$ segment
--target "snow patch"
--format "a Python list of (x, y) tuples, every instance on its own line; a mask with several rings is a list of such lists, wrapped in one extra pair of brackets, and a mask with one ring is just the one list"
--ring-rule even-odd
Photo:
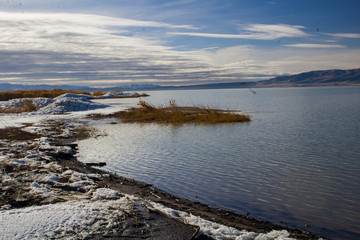
[(61, 146), (56, 149), (57, 153), (65, 154), (70, 155), (74, 155), (75, 153), (75, 152), (71, 147), (67, 146)]
[(38, 113), (47, 114), (59, 114), (76, 111), (84, 111), (91, 110), (99, 108), (105, 108), (109, 106), (104, 104), (98, 103), (91, 101), (87, 95), (73, 94), (67, 93), (55, 98), (53, 102), (41, 108), (37, 111)]
[(93, 97), (96, 99), (97, 98), (114, 98), (119, 97), (130, 96), (135, 97), (140, 96), (140, 94), (136, 92), (107, 92), (107, 93), (101, 96), (97, 96)]
[(33, 182), (30, 187), (31, 190), (36, 193), (41, 195), (46, 198), (50, 197), (52, 193), (50, 190), (41, 186), (36, 182)]
[(10, 164), (19, 165), (30, 165), (30, 162), (28, 160), (22, 159), (15, 159), (13, 160), (12, 161), (11, 159)]
[(100, 188), (93, 192), (93, 200), (100, 200), (104, 199), (109, 200), (114, 200), (119, 199), (121, 195), (116, 191), (108, 188)]
[(24, 102), (29, 102), (33, 104), (36, 108), (40, 108), (44, 107), (53, 102), (53, 99), (49, 98), (23, 98), (21, 99), (12, 99), (8, 101), (1, 101), (0, 104), (0, 108), (6, 109), (13, 108), (21, 108), (24, 104)]
[(49, 150), (54, 149), (54, 147), (50, 145), (51, 141), (51, 139), (47, 137), (41, 137), (39, 141), (39, 149), (44, 150)]
[(81, 188), (82, 188), (86, 190), (90, 190), (94, 188), (95, 188), (94, 183), (95, 182), (87, 180), (83, 180), (81, 181), (77, 181), (69, 184), (69, 186), (80, 189)]
[(35, 159), (41, 157), (39, 154), (31, 154), (29, 155), (28, 155), (24, 158), (29, 159)]
[(105, 108), (110, 106), (95, 102), (90, 100), (91, 96), (79, 94), (74, 94), (68, 93), (57, 97), (53, 99), (49, 98), (30, 98), (14, 99), (7, 101), (0, 101), (0, 108), (4, 109), (15, 108), (21, 108), (24, 104), (24, 102), (30, 102), (38, 109), (34, 114), (38, 113), (43, 114), (61, 114), (69, 112), (80, 111), (95, 110), (93, 109)]
[(58, 183), (59, 181), (58, 176), (57, 178), (56, 174), (52, 173), (51, 176), (49, 176), (46, 180), (46, 182), (54, 184), (54, 183)]
[(290, 238), (289, 235), (290, 235), (288, 231), (284, 230), (274, 230), (270, 232), (265, 234), (264, 233), (260, 233), (255, 239), (256, 240), (291, 240), (294, 238)]
[[(50, 163), (44, 165), (44, 169), (45, 168), (51, 171), (52, 172), (60, 172), (62, 170), (62, 166), (61, 166), (58, 164), (54, 162), (50, 162)], [(47, 159), (44, 157), (43, 157), (43, 158)]]
[(117, 224), (116, 219), (124, 215), (124, 212), (128, 210), (131, 203), (128, 199), (123, 198), (115, 201), (98, 201), (92, 202), (83, 200), (81, 201), (73, 201), (64, 203), (36, 206), (26, 208), (0, 211), (0, 239), (76, 239), (83, 239), (92, 234), (100, 233), (104, 233), (104, 227), (109, 229)]
[(249, 232), (245, 230), (240, 230), (220, 224), (203, 219), (200, 217), (181, 211), (169, 208), (157, 203), (150, 201), (148, 201), (151, 205), (153, 209), (160, 211), (171, 217), (176, 218), (182, 220), (187, 223), (192, 225), (199, 226), (201, 231), (207, 235), (212, 237), (216, 239), (223, 239), (246, 240), (251, 240), (249, 239), (258, 240), (296, 240), (289, 237), (290, 233), (286, 230), (278, 231), (274, 230), (268, 233), (261, 233)]

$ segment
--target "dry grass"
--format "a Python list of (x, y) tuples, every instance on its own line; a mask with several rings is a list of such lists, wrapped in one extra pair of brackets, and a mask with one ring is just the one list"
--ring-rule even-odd
[(119, 90), (115, 90), (109, 92), (112, 94), (122, 93), (124, 91), (117, 89)]
[(17, 98), (35, 98), (39, 97), (54, 98), (66, 93), (83, 94), (90, 95), (90, 93), (85, 91), (78, 91), (59, 89), (54, 89), (52, 90), (27, 90), (7, 91), (0, 91), (0, 101), (6, 101)]
[(92, 95), (95, 96), (102, 96), (108, 93), (113, 94), (122, 93), (123, 91), (118, 89), (118, 90), (109, 91), (99, 90), (93, 92)]
[(0, 108), (0, 113), (5, 113), (10, 114), (17, 113), (28, 112), (32, 112), (37, 110), (36, 106), (35, 106), (29, 101), (24, 101), (22, 106), (14, 108), (4, 109)]
[(32, 140), (36, 138), (39, 138), (40, 136), (36, 134), (24, 131), (20, 128), (6, 128), (4, 129), (0, 129), (0, 139), (4, 140), (13, 141)]
[(102, 96), (106, 94), (108, 92), (106, 91), (99, 90), (95, 91), (91, 94), (94, 96)]
[(245, 114), (238, 114), (230, 112), (202, 107), (180, 107), (175, 104), (175, 101), (170, 101), (168, 105), (156, 107), (144, 101), (139, 101), (139, 108), (132, 108), (127, 111), (122, 111), (112, 114), (104, 116), (105, 115), (94, 115), (93, 118), (105, 118), (103, 117), (118, 118), (127, 123), (148, 123), (171, 124), (175, 125), (186, 124), (211, 124), (224, 123), (247, 122), (251, 121), (250, 117)]
[(70, 138), (73, 138), (79, 140), (86, 139), (91, 137), (95, 137), (99, 135), (96, 134), (96, 130), (87, 125), (83, 125), (81, 126), (77, 126), (74, 131)]
[[(21, 98), (34, 98), (41, 97), (50, 98), (54, 98), (66, 93), (81, 94), (100, 97), (108, 93), (114, 94), (122, 92), (122, 90), (106, 91), (100, 90), (96, 91), (91, 94), (89, 92), (85, 91), (63, 90), (65, 89), (54, 89), (52, 90), (28, 90), (6, 91), (0, 91), (0, 101), (7, 101), (12, 99)], [(122, 96), (120, 95), (113, 98), (134, 98), (150, 96), (144, 93), (142, 94), (128, 95), (124, 95)]]

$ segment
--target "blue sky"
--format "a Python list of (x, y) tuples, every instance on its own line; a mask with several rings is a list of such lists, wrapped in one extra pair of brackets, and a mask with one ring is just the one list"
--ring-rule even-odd
[(69, 1), (65, 0), (0, 0), (0, 82), (31, 84), (67, 84), (93, 86), (114, 86), (125, 83), (151, 83), (165, 85), (174, 85), (262, 80), (280, 75), (297, 73), (314, 70), (360, 68), (360, 1), (356, 0), (208, 0), (177, 0), (173, 1), (155, 0), (104, 0), (100, 1), (88, 0)]

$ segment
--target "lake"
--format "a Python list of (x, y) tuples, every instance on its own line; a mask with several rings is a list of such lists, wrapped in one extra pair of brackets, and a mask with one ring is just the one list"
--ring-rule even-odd
[[(176, 195), (257, 218), (292, 227), (306, 229), (330, 238), (341, 239), (360, 239), (360, 87), (313, 87), (311, 88), (281, 88), (210, 90), (158, 91), (147, 92), (152, 96), (145, 100), (154, 104), (165, 104), (172, 98), (180, 105), (200, 105), (245, 112), (252, 116), (252, 122), (209, 126), (189, 125), (177, 127), (148, 124), (108, 124), (104, 121), (96, 121), (92, 124), (108, 135), (102, 137), (79, 141), (79, 159), (89, 161), (105, 161), (108, 165), (104, 168), (124, 176), (147, 182)], [(136, 105), (138, 99), (112, 99), (107, 101), (113, 104)]]

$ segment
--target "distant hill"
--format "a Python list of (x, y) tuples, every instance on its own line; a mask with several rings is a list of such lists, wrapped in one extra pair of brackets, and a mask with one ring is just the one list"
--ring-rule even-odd
[(164, 90), (209, 89), (243, 88), (277, 87), (300, 87), (323, 86), (343, 86), (360, 85), (360, 67), (359, 69), (341, 70), (327, 70), (306, 72), (294, 75), (276, 77), (266, 80), (255, 82), (233, 82), (195, 85), (177, 86), (164, 86), (149, 84), (123, 84), (115, 87), (103, 88), (88, 87), (84, 86), (60, 85), (24, 85), (18, 84), (0, 83), (0, 91), (28, 90), (35, 89), (42, 89), (47, 90), (59, 88), (63, 89), (88, 91), (90, 92), (98, 90), (104, 90), (108, 91), (122, 89), (120, 90), (128, 91)]
[(314, 71), (302, 73), (294, 75), (276, 77), (268, 80), (262, 81), (256, 83), (256, 87), (281, 87), (304, 86), (328, 86), (351, 85), (360, 85), (360, 69), (353, 69), (349, 70), (334, 70)]
[(153, 89), (158, 90), (189, 90), (194, 89), (192, 90), (199, 89), (220, 89), (239, 88), (249, 88), (253, 87), (256, 83), (257, 82), (232, 82), (228, 83), (222, 83), (206, 84), (194, 85), (174, 86), (159, 86)]
[(242, 82), (222, 83), (210, 84), (194, 85), (182, 86), (172, 87), (174, 86), (161, 87), (158, 89), (211, 89), (234, 88), (249, 88), (272, 87), (294, 87), (317, 86), (327, 86), (356, 85), (360, 85), (360, 67), (359, 69), (343, 70), (330, 70), (316, 71), (306, 72), (294, 75), (285, 76), (281, 76), (273, 78), (266, 80), (255, 82)]

